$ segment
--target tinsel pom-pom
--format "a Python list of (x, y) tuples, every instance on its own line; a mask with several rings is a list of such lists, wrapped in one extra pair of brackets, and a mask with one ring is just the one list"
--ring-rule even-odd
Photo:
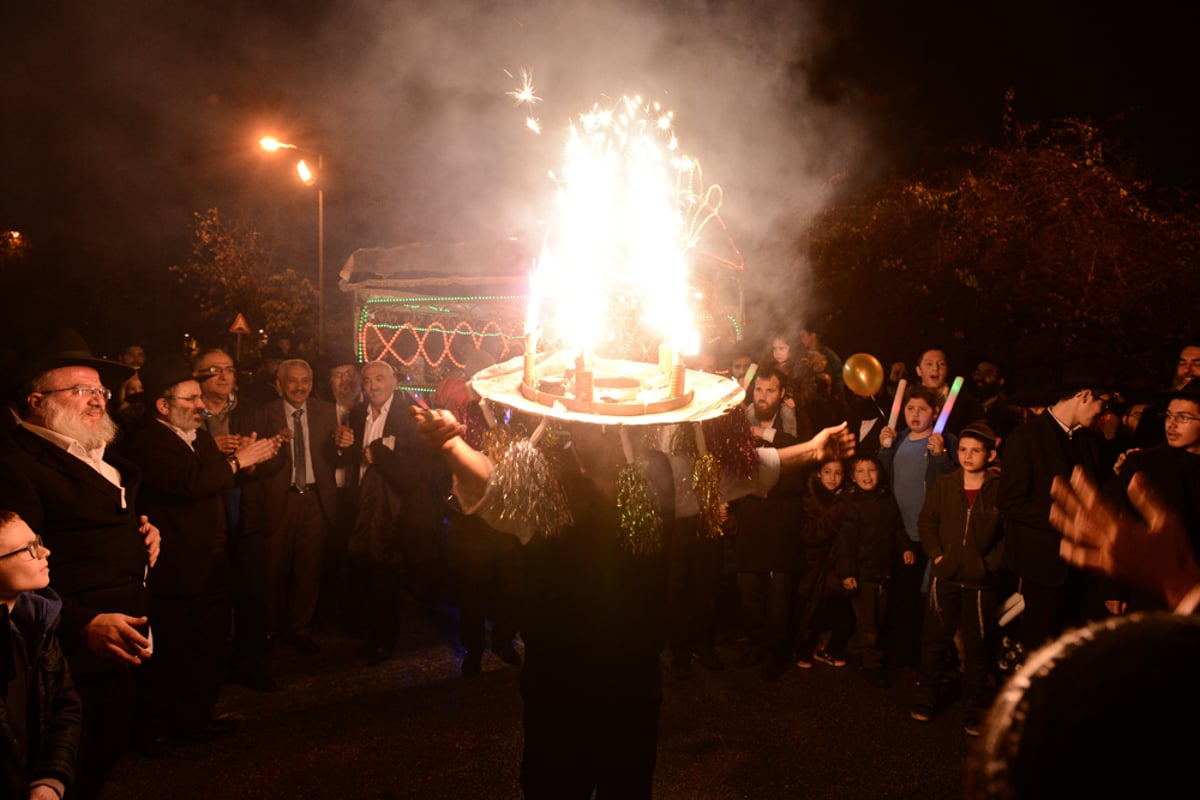
[(715, 538), (721, 535), (720, 506), (721, 502), (720, 485), (720, 472), (716, 457), (713, 453), (709, 453), (695, 460), (693, 470), (692, 481), (698, 507), (698, 531), (701, 536), (708, 538)]
[(616, 483), (616, 493), (622, 545), (631, 552), (638, 555), (652, 554), (661, 551), (663, 544), (663, 522), (648, 477), (640, 464), (624, 464), (618, 471)]
[(573, 522), (566, 494), (543, 454), (526, 439), (518, 439), (512, 442), (503, 460), (496, 464), (494, 479), (500, 495), (502, 509), (501, 518), (506, 521), (515, 521), (520, 523), (528, 537), (554, 535)]
[(466, 403), (461, 409), (461, 421), (466, 427), (466, 431), (463, 437), (468, 445), (477, 450), (483, 450), (486, 434), (489, 428), (478, 403)]
[(709, 451), (715, 455), (722, 471), (747, 479), (752, 478), (759, 461), (750, 425), (742, 409), (736, 408), (720, 416), (703, 422), (703, 432)]
[(696, 437), (691, 424), (680, 424), (675, 426), (671, 433), (670, 446), (670, 453), (677, 455), (692, 458), (698, 457), (699, 453)]
[(482, 433), (480, 446), (476, 448), (487, 454), (494, 464), (501, 464), (507, 456), (511, 445), (521, 437), (516, 432), (511, 424), (499, 424), (493, 427), (488, 428)]

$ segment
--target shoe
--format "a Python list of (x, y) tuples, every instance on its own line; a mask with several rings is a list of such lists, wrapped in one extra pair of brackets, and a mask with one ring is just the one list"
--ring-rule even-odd
[(725, 669), (725, 664), (714, 650), (711, 647), (691, 652), (691, 654), (699, 664), (709, 671), (719, 671)]
[(796, 666), (801, 669), (813, 669), (813, 662), (810, 657), (804, 656), (799, 656), (796, 661)]
[(321, 648), (309, 635), (294, 635), (287, 638), (287, 643), (296, 650), (301, 653), (309, 655), (319, 653)]
[(909, 715), (911, 719), (921, 722), (931, 722), (935, 715), (935, 710), (932, 705), (925, 702), (919, 702), (910, 709)]
[(461, 668), (464, 677), (475, 677), (481, 675), (482, 651), (470, 651), (464, 657)]
[(879, 667), (874, 669), (868, 669), (864, 670), (864, 676), (868, 684), (877, 688), (890, 688), (890, 682), (885, 671)]
[(177, 747), (184, 747), (228, 737), (236, 733), (240, 726), (240, 721), (235, 718), (226, 716), (213, 717), (200, 727), (172, 736), (172, 744)]
[(760, 678), (765, 681), (773, 681), (778, 679), (786, 670), (786, 663), (783, 659), (775, 658), (769, 658), (761, 669), (759, 673)]
[(493, 653), (499, 657), (503, 662), (511, 666), (521, 666), (523, 662), (520, 654), (512, 643), (505, 643), (498, 647), (494, 646), (492, 648)]
[(738, 658), (735, 663), (738, 668), (748, 668), (756, 665), (763, 659), (763, 652), (761, 648), (755, 645), (747, 647)]
[(964, 732), (971, 737), (977, 737), (981, 735), (982, 731), (982, 721), (980, 713), (976, 710), (971, 710), (966, 713), (964, 720)]
[(812, 657), (813, 661), (819, 662), (837, 668), (841, 668), (846, 666), (846, 661), (840, 658), (835, 657), (826, 650), (818, 650), (814, 652)]
[(689, 680), (695, 675), (692, 667), (690, 654), (674, 654), (671, 659), (671, 670), (673, 678), (677, 680)]
[(274, 680), (268, 675), (260, 670), (252, 671), (234, 671), (226, 678), (226, 683), (244, 686), (255, 691), (262, 692), (275, 691), (278, 687)]

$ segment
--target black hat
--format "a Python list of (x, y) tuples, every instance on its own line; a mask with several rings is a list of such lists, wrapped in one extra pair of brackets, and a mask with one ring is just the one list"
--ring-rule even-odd
[(119, 362), (95, 357), (87, 343), (76, 330), (69, 328), (60, 328), (30, 345), (24, 354), (17, 357), (9, 388), (10, 392), (17, 392), (23, 384), (44, 373), (54, 369), (75, 366), (89, 367), (97, 370), (102, 384), (113, 391), (135, 373), (133, 368)]
[(969, 437), (982, 441), (988, 450), (996, 449), (996, 434), (988, 424), (983, 420), (979, 420), (971, 423), (964, 427), (958, 435), (959, 440)]
[(156, 358), (147, 362), (138, 372), (143, 388), (144, 395), (147, 401), (152, 401), (163, 395), (171, 387), (184, 381), (197, 380), (188, 361), (182, 358), (170, 356)]

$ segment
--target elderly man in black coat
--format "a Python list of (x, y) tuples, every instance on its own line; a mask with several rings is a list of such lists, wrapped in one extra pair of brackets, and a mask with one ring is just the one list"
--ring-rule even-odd
[(155, 755), (171, 744), (179, 745), (230, 734), (235, 730), (234, 720), (213, 717), (223, 670), (225, 645), (230, 630), (232, 573), (227, 554), (228, 515), (225, 503), (239, 473), (273, 456), (279, 447), (279, 439), (250, 436), (233, 452), (226, 456), (204, 428), (202, 391), (187, 361), (162, 358), (141, 370), (148, 416), (131, 433), (124, 449), (125, 456), (143, 469), (144, 477), (137, 508), (156, 522), (166, 544), (162, 557), (149, 577), (151, 616), (155, 623), (157, 657), (147, 666), (148, 704), (144, 744)]
[(152, 655), (145, 578), (157, 559), (160, 540), (158, 529), (136, 511), (142, 472), (130, 462), (105, 451), (118, 430), (105, 408), (113, 389), (132, 374), (130, 367), (94, 357), (81, 336), (73, 330), (62, 330), (46, 336), (27, 349), (14, 374), (9, 397), (21, 422), (0, 447), (0, 506), (18, 513), (55, 554), (51, 586), (63, 599), (59, 636), (82, 700), (84, 717), (79, 765), (72, 797), (94, 797), (129, 742), (135, 702), (133, 671)]

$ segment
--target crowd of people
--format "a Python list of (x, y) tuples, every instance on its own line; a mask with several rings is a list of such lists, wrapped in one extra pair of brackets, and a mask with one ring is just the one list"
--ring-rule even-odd
[[(215, 713), (223, 683), (270, 692), (272, 648), (319, 653), (324, 624), (359, 640), (364, 667), (395, 657), (402, 595), (459, 607), (463, 679), (479, 676), (487, 649), (507, 665), (524, 665), (526, 747), (521, 779), (528, 797), (564, 797), (606, 786), (618, 797), (648, 796), (656, 745), (660, 651), (676, 681), (731, 665), (773, 681), (790, 669), (859, 668), (870, 685), (887, 689), (901, 667), (918, 670), (910, 717), (923, 723), (957, 705), (967, 734), (976, 736), (1001, 680), (1002, 644), (1028, 654), (1069, 629), (1106, 616), (1168, 608), (1179, 598), (1117, 573), (1099, 578), (1059, 553), (1062, 538), (1051, 518), (1051, 486), (1079, 467), (1115, 507), (1131, 511), (1144, 483), (1181, 520), (1192, 549), (1199, 545), (1200, 345), (1182, 346), (1173, 380), (1157, 394), (1133, 397), (1102, 362), (1079, 358), (1011, 392), (998, 361), (980, 361), (962, 393), (951, 391), (952, 365), (938, 346), (914, 355), (911, 387), (905, 361), (893, 363), (877, 392), (859, 396), (843, 378), (842, 360), (814, 330), (768, 338), (763, 351), (726, 352), (706, 364), (745, 387), (744, 416), (763, 465), (755, 478), (722, 487), (721, 536), (710, 536), (681, 492), (680, 465), (647, 452), (659, 505), (672, 511), (665, 552), (632, 561), (601, 534), (619, 525), (612, 488), (623, 442), (578, 427), (569, 431), (576, 459), (563, 480), (574, 515), (574, 537), (527, 541), (495, 490), (495, 462), (464, 441), (471, 375), (489, 362), (476, 351), (428, 397), (404, 390), (395, 365), (339, 353), (308, 360), (273, 342), (251, 373), (220, 347), (160, 355), (131, 345), (117, 361), (97, 357), (77, 331), (49, 331), (8, 366), (0, 458), (0, 610), (10, 622), (0, 646), (6, 789), (37, 800), (96, 797), (116, 762), (132, 749), (150, 758), (237, 732), (237, 719)], [(631, 580), (614, 596), (608, 566)]]

